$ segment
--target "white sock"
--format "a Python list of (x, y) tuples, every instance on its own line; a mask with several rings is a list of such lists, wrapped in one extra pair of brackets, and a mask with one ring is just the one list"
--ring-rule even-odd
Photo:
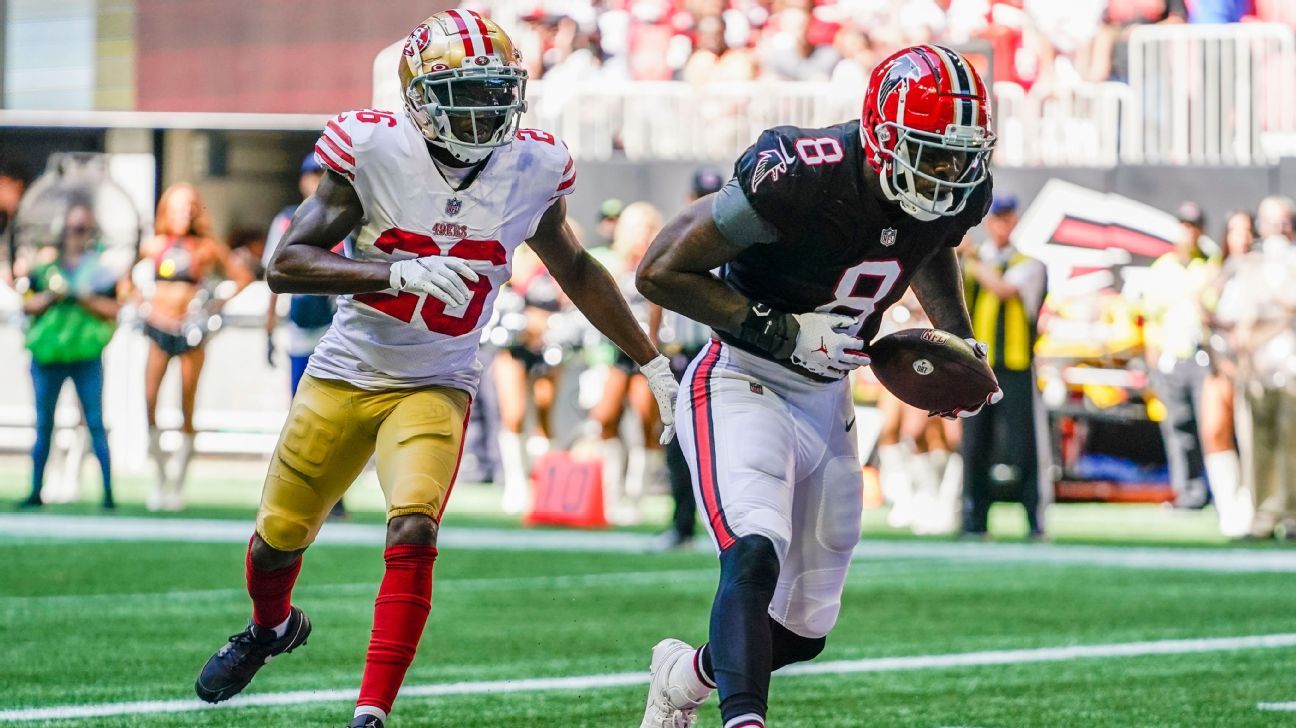
[(533, 435), (527, 438), (526, 447), (526, 451), (529, 456), (533, 458), (537, 458), (549, 452), (551, 448), (551, 443), (550, 439), (541, 435)]
[(713, 685), (704, 682), (704, 678), (700, 675), (701, 669), (700, 653), (703, 648), (698, 648), (688, 655), (687, 659), (680, 659), (672, 666), (668, 679), (668, 684), (682, 688), (685, 695), (689, 700), (697, 704), (704, 702), (714, 689)]
[(161, 446), (162, 431), (157, 427), (152, 425), (149, 429), (148, 453), (157, 470), (157, 480), (155, 490), (160, 492), (167, 482), (167, 464), (168, 456)]
[(365, 715), (371, 715), (376, 717), (385, 724), (387, 721), (387, 713), (379, 708), (371, 706), (358, 706), (353, 715), (353, 719)]
[(188, 469), (194, 453), (195, 433), (183, 433), (181, 444), (176, 454), (176, 465), (170, 487), (175, 496), (179, 497), (183, 491)]
[(637, 506), (645, 491), (646, 459), (646, 449), (642, 446), (635, 446), (628, 449), (625, 482), (625, 492), (631, 503)]
[(600, 440), (599, 450), (602, 461), (602, 481), (604, 496), (605, 512), (610, 521), (622, 500), (626, 463), (626, 451), (624, 446), (618, 438)]
[(724, 724), (724, 728), (764, 728), (765, 722), (763, 717), (754, 713), (743, 714), (728, 721)]
[(502, 507), (505, 512), (511, 514), (519, 514), (525, 510), (528, 499), (528, 495), (525, 446), (520, 434), (501, 430), (498, 436), (500, 454), (504, 480)]
[(906, 463), (907, 458), (911, 455), (911, 450), (905, 443), (878, 446), (879, 480), (885, 500), (892, 505), (887, 522), (894, 527), (904, 527), (909, 525), (911, 517), (911, 503), (913, 496), (913, 484)]
[(1230, 538), (1237, 538), (1247, 535), (1250, 531), (1254, 508), (1251, 499), (1251, 494), (1241, 487), (1241, 465), (1237, 451), (1228, 450), (1221, 452), (1206, 454), (1204, 458), (1208, 478), (1214, 498), (1221, 534)]
[(932, 517), (932, 509), (936, 507), (936, 491), (940, 490), (941, 481), (931, 452), (918, 452), (908, 457), (908, 477), (914, 488), (914, 499), (910, 502), (910, 524), (915, 533), (921, 535), (930, 533), (928, 524)]
[(959, 453), (950, 453), (946, 461), (939, 485), (930, 532), (934, 534), (952, 534), (959, 526), (961, 513), (963, 482), (963, 461)]
[(281, 638), (286, 635), (291, 619), (291, 612), (288, 618), (287, 618), (281, 623), (273, 628), (276, 637)]

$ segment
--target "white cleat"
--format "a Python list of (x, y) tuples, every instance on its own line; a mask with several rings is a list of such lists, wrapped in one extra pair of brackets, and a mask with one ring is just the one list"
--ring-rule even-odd
[(672, 681), (672, 675), (691, 674), (692, 666), (681, 662), (693, 660), (695, 650), (685, 642), (669, 638), (661, 641), (653, 648), (650, 669), (650, 687), (641, 728), (689, 728), (697, 721), (697, 709), (707, 698), (711, 692), (710, 688), (693, 689), (678, 678)]

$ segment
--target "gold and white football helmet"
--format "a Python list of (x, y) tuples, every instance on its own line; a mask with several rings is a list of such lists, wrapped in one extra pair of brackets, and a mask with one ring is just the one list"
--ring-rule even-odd
[(494, 22), (470, 10), (451, 9), (432, 15), (415, 28), (407, 38), (399, 64), (399, 75), (407, 112), (429, 142), (444, 149), (460, 161), (473, 163), (486, 158), (494, 148), (509, 144), (514, 138), (525, 103), (526, 71), (520, 67), (521, 57), (508, 35)]

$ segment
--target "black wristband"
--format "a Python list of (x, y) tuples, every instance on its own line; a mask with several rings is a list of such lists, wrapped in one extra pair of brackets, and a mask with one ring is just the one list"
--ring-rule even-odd
[(740, 341), (761, 351), (778, 360), (788, 359), (794, 352), (800, 325), (792, 315), (772, 309), (763, 303), (754, 303), (747, 308), (744, 318), (736, 331), (732, 332)]

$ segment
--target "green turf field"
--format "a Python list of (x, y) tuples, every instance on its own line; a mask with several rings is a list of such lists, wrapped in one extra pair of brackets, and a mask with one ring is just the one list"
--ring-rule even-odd
[[(636, 726), (641, 712), (649, 649), (662, 636), (703, 639), (715, 565), (710, 555), (444, 549), (437, 566), (433, 616), (406, 685), (416, 691), (466, 681), (492, 681), (472, 694), (408, 697), (399, 701), (390, 726)], [(203, 662), (248, 616), (242, 587), (243, 545), (4, 538), (0, 533), (0, 721), (8, 725), (16, 708), (192, 699), (192, 679)], [(817, 664), (843, 660), (1293, 633), (1292, 575), (1107, 568), (1089, 565), (1020, 565), (992, 561), (914, 558), (856, 561), (841, 618)], [(1296, 724), (1296, 713), (1259, 711), (1257, 703), (1296, 700), (1296, 646), (1077, 659), (943, 668), (897, 669), (776, 677), (772, 690), (771, 726), (1012, 726), (1275, 726)], [(308, 553), (295, 601), (309, 613), (316, 627), (308, 645), (268, 666), (245, 694), (355, 690), (358, 684), (381, 564), (378, 546), (320, 546)], [(103, 726), (342, 726), (350, 717), (350, 702), (335, 696), (291, 697), (288, 705), (34, 721), (14, 725)], [(620, 675), (621, 686), (570, 685), (564, 690), (534, 691), (494, 680)], [(701, 725), (720, 725), (714, 699), (703, 708)]]

